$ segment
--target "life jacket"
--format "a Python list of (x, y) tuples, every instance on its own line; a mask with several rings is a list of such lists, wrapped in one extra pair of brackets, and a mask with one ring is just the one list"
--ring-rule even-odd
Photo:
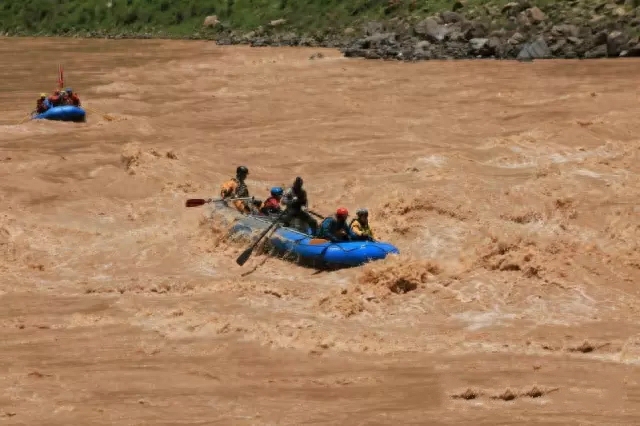
[[(341, 224), (335, 216), (329, 216), (322, 221), (320, 228), (318, 232), (318, 238), (329, 237), (338, 237), (338, 231), (343, 231), (348, 234), (348, 227), (345, 221)], [(329, 223), (328, 229), (326, 229), (326, 224)]]
[[(227, 181), (222, 185), (220, 193), (221, 197), (226, 198), (240, 198), (249, 197), (249, 193), (248, 188), (245, 183), (242, 183), (235, 177)], [(242, 200), (233, 200), (233, 203), (237, 210), (244, 213), (248, 213), (251, 212), (251, 209), (246, 201)]]
[(70, 105), (76, 106), (80, 106), (80, 100), (78, 96), (74, 93), (70, 95), (68, 95), (67, 99), (67, 103)]
[(355, 218), (351, 220), (349, 224), (349, 228), (355, 233), (354, 229), (353, 231), (353, 226), (354, 222), (358, 222), (360, 232), (364, 235), (368, 236), (372, 238), (373, 238), (373, 233), (368, 223), (367, 224), (366, 226), (359, 222), (357, 218)]
[(277, 212), (281, 211), (280, 210), (280, 202), (276, 197), (272, 196), (270, 196), (270, 197), (266, 199), (260, 208), (260, 210), (263, 214), (267, 214)]
[[(222, 197), (234, 197), (232, 198), (248, 197), (249, 193), (247, 185), (243, 182), (241, 183), (235, 176), (228, 181), (223, 184), (221, 194)], [(227, 192), (230, 188), (232, 182), (234, 187), (230, 194)]]
[(235, 192), (235, 196), (238, 197), (249, 197), (249, 193), (248, 188), (246, 184), (247, 183), (241, 182), (236, 178), (231, 179), (238, 184), (237, 185)]
[(55, 106), (59, 106), (61, 103), (61, 98), (57, 95), (52, 95), (49, 99), (50, 104), (55, 107)]
[(48, 107), (46, 101), (46, 99), (40, 99), (40, 97), (37, 101), (37, 104), (36, 109), (37, 113), (41, 113), (47, 111)]

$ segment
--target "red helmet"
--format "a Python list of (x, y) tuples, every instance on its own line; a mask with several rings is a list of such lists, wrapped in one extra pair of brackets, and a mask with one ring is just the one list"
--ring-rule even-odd
[(346, 218), (348, 215), (348, 211), (346, 208), (342, 207), (340, 208), (338, 208), (336, 214), (337, 217)]

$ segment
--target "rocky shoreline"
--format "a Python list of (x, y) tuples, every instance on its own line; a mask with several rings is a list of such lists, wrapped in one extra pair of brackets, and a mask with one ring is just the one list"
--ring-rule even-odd
[[(255, 47), (278, 46), (303, 46), (339, 49), (345, 57), (409, 61), (445, 59), (465, 59), (486, 58), (527, 60), (549, 58), (583, 59), (640, 56), (640, 0), (569, 0), (538, 7), (531, 0), (518, 0), (499, 6), (491, 4), (468, 6), (464, 0), (457, 0), (451, 10), (443, 11), (429, 17), (396, 17), (383, 22), (368, 22), (361, 26), (317, 31), (303, 36), (291, 28), (283, 18), (245, 33), (227, 27), (214, 16), (206, 16), (201, 30), (187, 36), (173, 36), (160, 32), (151, 33), (90, 31), (65, 33), (57, 36), (123, 39), (180, 39), (211, 40), (221, 45), (249, 45)], [(38, 36), (46, 36), (50, 34), (34, 34)]]
[(341, 34), (335, 34), (321, 39), (261, 28), (243, 35), (228, 33), (217, 38), (218, 44), (247, 44), (258, 47), (267, 46), (312, 46), (338, 48), (347, 57), (412, 61), (438, 59), (457, 59), (486, 58), (527, 60), (545, 58), (589, 59), (594, 58), (640, 56), (640, 6), (635, 6), (635, 1), (623, 0), (596, 3), (592, 6), (577, 0), (549, 4), (544, 10), (533, 5), (527, 0), (521, 0), (499, 7), (467, 8), (462, 1), (455, 2), (452, 11), (445, 11), (423, 19), (395, 18), (385, 22), (368, 22), (359, 31), (349, 27)]

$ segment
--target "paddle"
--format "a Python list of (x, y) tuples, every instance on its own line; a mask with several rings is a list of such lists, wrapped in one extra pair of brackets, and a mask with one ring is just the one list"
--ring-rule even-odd
[(30, 113), (30, 114), (22, 119), (18, 124), (22, 124), (33, 117), (33, 113)]
[(309, 213), (315, 216), (320, 219), (325, 219), (325, 217), (316, 212), (311, 210), (307, 210)]
[(84, 108), (99, 115), (102, 115), (103, 118), (108, 121), (112, 121), (116, 119), (115, 118), (109, 115), (99, 111), (93, 108), (89, 107), (85, 105)]
[(59, 90), (63, 90), (62, 89), (64, 86), (64, 75), (63, 68), (61, 64), (59, 64), (58, 69), (58, 82)]
[(243, 252), (236, 260), (236, 263), (241, 266), (248, 260), (257, 244), (261, 241), (272, 228), (277, 225), (280, 219), (284, 216), (286, 212), (283, 212), (275, 219), (250, 247)]
[(204, 199), (188, 199), (185, 204), (186, 207), (194, 207), (203, 205), (208, 203), (222, 201), (246, 200), (250, 200), (254, 198), (252, 197), (245, 197), (241, 198), (234, 198)]

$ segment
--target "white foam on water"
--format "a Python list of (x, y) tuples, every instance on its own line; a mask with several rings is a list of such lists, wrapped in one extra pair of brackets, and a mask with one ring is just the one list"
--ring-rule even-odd
[(441, 167), (447, 161), (446, 157), (438, 155), (433, 155), (426, 157), (422, 157), (417, 160), (421, 163), (432, 165), (437, 167)]
[(516, 318), (516, 314), (510, 314), (502, 313), (496, 310), (496, 311), (485, 312), (469, 311), (453, 315), (452, 317), (460, 321), (468, 323), (466, 328), (471, 331), (492, 326), (503, 325), (505, 320), (512, 320)]
[(585, 169), (579, 169), (575, 171), (574, 170), (574, 174), (595, 178), (601, 178), (601, 175), (598, 173)]

